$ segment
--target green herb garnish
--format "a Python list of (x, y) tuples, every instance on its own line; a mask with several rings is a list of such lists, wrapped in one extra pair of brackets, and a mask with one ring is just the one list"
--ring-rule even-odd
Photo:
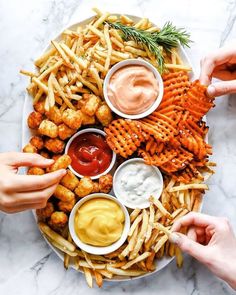
[(132, 40), (141, 45), (145, 45), (148, 49), (155, 57), (159, 66), (159, 70), (162, 74), (164, 68), (164, 64), (163, 49), (170, 53), (172, 48), (178, 47), (179, 43), (184, 46), (189, 47), (189, 43), (191, 42), (190, 38), (190, 34), (186, 32), (183, 28), (178, 28), (174, 26), (168, 21), (159, 32), (148, 32), (144, 30), (137, 29), (134, 27), (125, 25), (119, 22), (114, 23), (106, 22), (110, 27), (118, 30), (122, 32), (122, 37), (125, 41)]

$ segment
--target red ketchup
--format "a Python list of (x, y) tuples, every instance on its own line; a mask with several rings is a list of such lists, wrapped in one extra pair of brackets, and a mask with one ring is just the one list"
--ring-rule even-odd
[(84, 133), (76, 137), (69, 146), (68, 153), (72, 160), (71, 166), (76, 172), (84, 176), (95, 176), (100, 174), (104, 172), (109, 166), (111, 162), (112, 158), (112, 152), (105, 140), (105, 137), (99, 134), (90, 132), (88, 133)]

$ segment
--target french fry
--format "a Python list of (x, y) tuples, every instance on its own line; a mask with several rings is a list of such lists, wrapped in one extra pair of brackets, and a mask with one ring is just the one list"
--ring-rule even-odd
[(105, 24), (104, 29), (104, 36), (107, 47), (107, 55), (104, 68), (105, 68), (105, 71), (109, 71), (108, 70), (110, 66), (110, 62), (112, 51), (112, 47), (109, 34), (109, 28), (108, 24)]
[(164, 216), (170, 219), (172, 219), (172, 218), (171, 214), (167, 211), (159, 200), (153, 196), (150, 197), (150, 202), (152, 202), (160, 211), (163, 215)]
[(114, 267), (108, 265), (107, 268), (107, 270), (113, 274), (123, 276), (128, 276), (132, 277), (139, 276), (145, 273), (145, 271), (137, 270), (125, 270), (116, 268), (112, 268)]
[(72, 69), (74, 68), (70, 61), (70, 60), (61, 47), (60, 44), (55, 41), (51, 41), (52, 44), (58, 52), (64, 61), (67, 66)]
[(135, 209), (134, 209), (130, 215), (130, 222), (133, 222), (137, 217), (141, 211), (141, 209), (137, 208)]
[(52, 230), (51, 229), (51, 228), (44, 223), (40, 222), (38, 224), (41, 231), (48, 237), (63, 247), (64, 247), (69, 250), (69, 251), (74, 252), (76, 248), (73, 244), (65, 239), (60, 235)]
[(149, 209), (150, 214), (149, 215), (149, 220), (148, 224), (147, 231), (145, 239), (145, 242), (147, 242), (151, 236), (152, 231), (154, 223), (155, 212), (154, 209), (153, 205), (151, 202)]
[(90, 269), (86, 267), (83, 267), (83, 269), (87, 283), (90, 288), (94, 287), (93, 286), (93, 281), (92, 274)]
[(171, 231), (166, 227), (159, 223), (154, 223), (153, 226), (164, 233), (165, 234), (166, 234), (168, 238), (171, 233)]
[(183, 258), (182, 253), (179, 247), (177, 246), (175, 246), (175, 253), (176, 259), (176, 263), (179, 268), (181, 268), (183, 264)]
[(156, 254), (166, 242), (168, 240), (168, 236), (166, 235), (165, 235), (161, 237), (158, 241), (154, 247), (154, 250)]
[(103, 284), (103, 279), (102, 274), (95, 270), (94, 269), (94, 274), (96, 283), (99, 288), (101, 288)]
[(210, 188), (207, 185), (202, 183), (200, 184), (190, 183), (192, 184), (181, 185), (173, 187), (169, 189), (169, 192), (175, 192), (185, 190), (192, 189), (196, 189), (207, 190)]
[(123, 269), (127, 269), (131, 267), (132, 265), (137, 263), (145, 259), (151, 255), (151, 253), (149, 252), (144, 252), (144, 253), (132, 260), (128, 262), (128, 263), (121, 267)]

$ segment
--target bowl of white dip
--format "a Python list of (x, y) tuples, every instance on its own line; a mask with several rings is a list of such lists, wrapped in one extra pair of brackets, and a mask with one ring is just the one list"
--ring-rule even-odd
[(127, 207), (133, 209), (139, 208), (141, 209), (150, 207), (149, 197), (152, 196), (159, 198), (161, 195), (163, 188), (163, 179), (162, 175), (160, 171), (157, 167), (150, 165), (146, 164), (143, 159), (139, 158), (134, 158), (129, 160), (128, 160), (121, 164), (116, 171), (113, 178), (113, 187), (114, 193), (118, 200)]

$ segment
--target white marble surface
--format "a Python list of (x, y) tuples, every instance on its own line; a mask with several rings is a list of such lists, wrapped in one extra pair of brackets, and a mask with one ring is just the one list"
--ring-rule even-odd
[[(0, 34), (1, 38), (0, 53), (0, 152), (15, 150), (20, 150), (21, 142), (21, 119), (25, 88), (28, 82), (26, 78), (19, 75), (19, 68), (32, 69), (32, 60), (38, 56), (52, 38), (70, 23), (78, 21), (91, 14), (90, 8), (94, 6), (114, 12), (120, 12), (149, 17), (157, 23), (162, 23), (167, 20), (173, 21), (176, 25), (186, 27), (191, 33), (193, 43), (191, 49), (187, 51), (198, 73), (200, 58), (236, 36), (236, 0), (181, 0), (175, 1), (167, 0), (163, 1), (159, 0), (115, 0), (111, 1), (55, 0), (10, 0), (6, 1), (0, 0)], [(48, 247), (39, 233), (36, 226), (31, 211), (10, 216), (0, 213), (0, 294), (13, 295), (53, 294), (62, 295), (107, 293), (120, 294), (181, 294), (211, 294), (218, 295), (234, 293), (226, 284), (216, 278), (205, 268), (190, 257), (186, 257), (183, 269), (177, 270), (174, 262), (161, 272), (148, 278), (122, 283), (105, 283), (103, 290), (96, 288), (89, 290), (82, 276), (72, 270), (64, 271), (62, 263)], [(210, 131), (209, 141), (214, 147), (213, 160), (219, 163), (216, 172), (210, 183), (210, 191), (206, 194), (203, 211), (209, 214), (228, 217), (236, 230), (236, 182), (235, 178), (236, 170), (236, 96), (217, 98), (216, 108), (209, 113), (208, 120)]]

